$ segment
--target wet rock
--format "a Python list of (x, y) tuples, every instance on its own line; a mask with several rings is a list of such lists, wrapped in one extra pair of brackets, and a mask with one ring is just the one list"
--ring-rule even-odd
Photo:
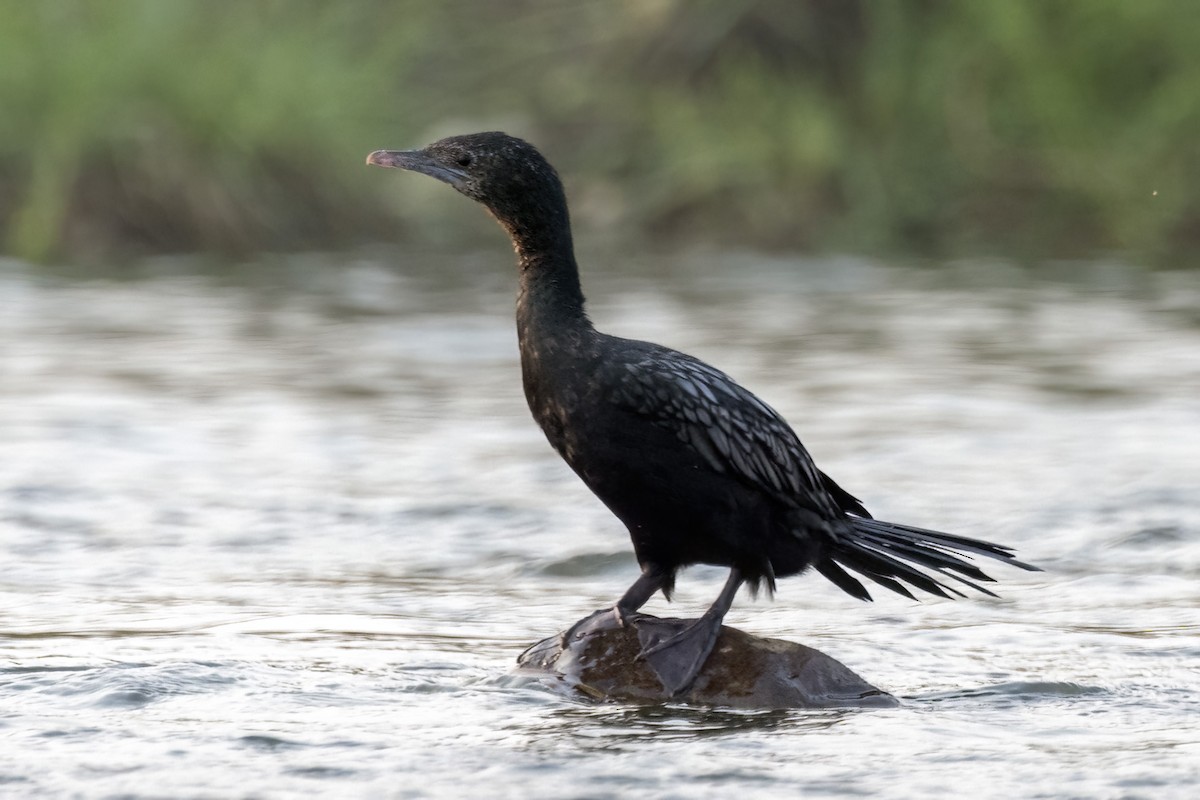
[(724, 626), (714, 649), (691, 689), (670, 699), (651, 666), (637, 657), (644, 641), (669, 636), (687, 626), (692, 620), (664, 619), (642, 614), (630, 615), (624, 628), (618, 624), (610, 608), (585, 617), (565, 632), (533, 645), (518, 658), (519, 670), (525, 674), (543, 674), (558, 677), (577, 690), (593, 698), (638, 702), (672, 701), (745, 708), (893, 707), (899, 704), (893, 696), (873, 686), (839, 662), (815, 649), (784, 640), (759, 637)]

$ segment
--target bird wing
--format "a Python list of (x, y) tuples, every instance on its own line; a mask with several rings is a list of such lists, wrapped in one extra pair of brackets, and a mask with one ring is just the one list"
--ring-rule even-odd
[(826, 474), (820, 471), (823, 486), (832, 496), (843, 511), (865, 519), (871, 519), (872, 515), (863, 505), (859, 499), (845, 490)]
[(852, 498), (818, 470), (796, 434), (777, 412), (719, 370), (683, 354), (663, 349), (620, 365), (615, 403), (674, 432), (678, 438), (692, 447), (714, 471), (732, 475), (790, 504), (811, 509), (827, 520), (841, 516), (841, 501), (833, 495), (838, 491), (852, 502)]

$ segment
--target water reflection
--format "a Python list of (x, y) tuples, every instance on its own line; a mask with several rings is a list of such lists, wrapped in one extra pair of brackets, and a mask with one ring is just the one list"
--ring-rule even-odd
[(620, 747), (648, 739), (661, 742), (700, 740), (732, 735), (747, 731), (768, 731), (785, 726), (791, 731), (805, 730), (814, 731), (833, 727), (856, 710), (787, 711), (774, 710), (750, 711), (690, 707), (685, 705), (603, 705), (591, 708), (564, 708), (554, 714), (554, 720), (562, 726), (560, 730), (578, 738), (597, 741), (597, 747)]

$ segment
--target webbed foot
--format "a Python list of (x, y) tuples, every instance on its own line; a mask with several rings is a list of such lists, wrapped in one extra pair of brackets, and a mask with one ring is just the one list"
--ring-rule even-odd
[(706, 614), (684, 628), (673, 633), (666, 633), (642, 622), (638, 627), (639, 638), (643, 648), (638, 658), (647, 662), (659, 678), (669, 696), (677, 696), (691, 687), (705, 665), (720, 635), (722, 624), (720, 618)]

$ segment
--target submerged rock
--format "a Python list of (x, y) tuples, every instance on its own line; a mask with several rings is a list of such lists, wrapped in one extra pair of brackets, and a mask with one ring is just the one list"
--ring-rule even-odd
[(529, 647), (517, 660), (521, 672), (552, 675), (592, 698), (639, 702), (681, 701), (695, 704), (747, 708), (893, 707), (899, 704), (893, 696), (873, 686), (838, 661), (810, 647), (779, 639), (759, 637), (725, 626), (700, 675), (689, 690), (673, 698), (668, 696), (652, 666), (637, 657), (646, 642), (660, 640), (684, 629), (692, 620), (658, 618), (642, 614), (631, 614), (622, 628), (609, 608), (586, 617), (566, 631)]

